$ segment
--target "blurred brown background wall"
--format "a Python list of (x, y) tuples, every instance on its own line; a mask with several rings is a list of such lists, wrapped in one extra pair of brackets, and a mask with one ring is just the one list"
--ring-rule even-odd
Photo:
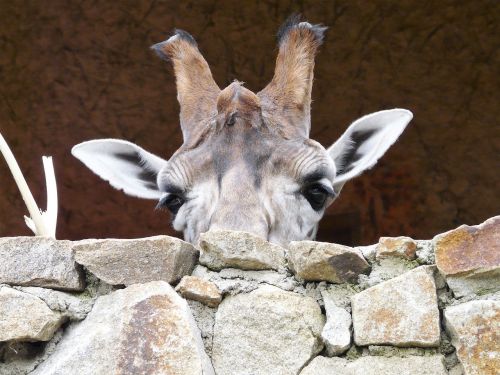
[[(60, 198), (58, 237), (73, 239), (88, 237), (135, 237), (172, 232), (167, 213), (153, 211), (155, 203), (128, 197), (108, 186), (70, 155), (72, 145), (93, 138), (113, 137), (128, 139), (167, 159), (181, 143), (175, 85), (170, 66), (156, 57), (147, 47), (166, 38), (174, 27), (186, 29), (195, 36), (221, 87), (238, 77), (252, 90), (262, 89), (272, 76), (276, 51), (274, 35), (282, 21), (293, 12), (301, 12), (309, 21), (330, 26), (327, 39), (318, 56), (315, 74), (312, 138), (329, 147), (352, 120), (366, 113), (398, 106), (412, 110), (415, 116), (408, 129), (372, 171), (346, 185), (339, 200), (329, 208), (318, 239), (368, 245), (383, 235), (407, 235), (424, 239), (463, 223), (475, 224), (500, 212), (499, 162), (500, 2), (496, 0), (460, 1), (262, 1), (26, 1), (0, 0), (0, 130), (8, 140), (40, 205), (46, 207), (41, 155), (54, 155)], [(3, 158), (0, 162), (0, 236), (29, 234), (22, 217), (26, 210)]]

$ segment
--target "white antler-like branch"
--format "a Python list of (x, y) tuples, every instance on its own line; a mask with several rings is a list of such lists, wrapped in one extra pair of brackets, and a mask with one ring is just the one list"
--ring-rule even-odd
[(42, 157), (45, 175), (47, 191), (47, 211), (43, 212), (39, 209), (27, 184), (25, 179), (13, 154), (0, 132), (0, 151), (4, 157), (17, 185), (31, 217), (24, 216), (25, 220), (28, 227), (33, 231), (35, 235), (55, 237), (57, 219), (58, 203), (57, 190), (54, 170), (52, 161), (52, 157)]

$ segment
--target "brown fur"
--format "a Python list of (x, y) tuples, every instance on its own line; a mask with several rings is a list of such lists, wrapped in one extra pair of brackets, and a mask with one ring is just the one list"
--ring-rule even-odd
[(254, 127), (260, 127), (262, 124), (260, 100), (256, 94), (242, 86), (241, 82), (234, 82), (223, 90), (217, 98), (218, 124), (225, 125), (233, 126), (236, 119), (241, 118)]
[[(182, 31), (183, 34), (176, 34), (177, 37), (172, 40), (153, 46), (154, 49), (163, 54), (172, 61), (176, 78), (178, 96), (178, 100), (180, 105), (180, 121), (185, 143), (189, 144), (196, 138), (202, 127), (201, 125), (216, 114), (216, 103), (220, 90), (213, 78), (208, 64), (199, 51), (194, 41), (190, 35)], [(185, 33), (190, 37), (185, 37)]]
[(274, 78), (258, 95), (243, 87), (241, 83), (235, 81), (225, 89), (221, 91), (213, 79), (209, 66), (199, 51), (192, 36), (181, 30), (177, 30), (174, 37), (153, 47), (161, 57), (171, 60), (173, 63), (181, 112), (180, 119), (185, 142), (184, 147), (191, 148), (207, 135), (208, 122), (217, 117), (217, 129), (226, 124), (230, 125), (238, 118), (244, 118), (255, 127), (259, 127), (265, 123), (280, 134), (286, 139), (308, 139), (310, 128), (310, 113), (314, 63), (314, 58), (318, 48), (322, 41), (325, 28), (319, 25), (311, 25), (307, 23), (300, 23), (299, 17), (291, 17), (280, 30), (279, 41), (279, 52), (277, 57)]
[(311, 95), (313, 79), (314, 58), (318, 48), (322, 41), (323, 27), (301, 24), (296, 20), (291, 25), (287, 25), (281, 37), (279, 51), (276, 62), (274, 77), (267, 87), (257, 94), (262, 100), (262, 104), (264, 115), (280, 126), (286, 138), (308, 138), (310, 129), (310, 117)]

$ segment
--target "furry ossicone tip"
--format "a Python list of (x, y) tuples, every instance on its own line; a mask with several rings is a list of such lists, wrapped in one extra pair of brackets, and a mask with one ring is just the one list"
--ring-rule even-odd
[(325, 31), (329, 28), (321, 24), (316, 24), (314, 25), (304, 20), (303, 16), (299, 13), (295, 13), (290, 16), (282, 25), (279, 29), (277, 35), (278, 43), (280, 46), (282, 42), (285, 41), (290, 32), (294, 29), (301, 29), (310, 30), (314, 36), (314, 39), (318, 45), (322, 44), (325, 36)]
[(170, 56), (166, 53), (166, 47), (174, 42), (178, 40), (183, 40), (187, 42), (193, 46), (197, 48), (198, 46), (196, 41), (192, 35), (185, 31), (181, 29), (174, 29), (173, 33), (167, 40), (155, 44), (150, 47), (162, 60), (170, 61)]

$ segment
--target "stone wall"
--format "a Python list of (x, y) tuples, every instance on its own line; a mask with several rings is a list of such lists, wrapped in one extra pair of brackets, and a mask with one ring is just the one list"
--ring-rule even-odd
[(38, 237), (0, 238), (0, 374), (81, 374), (136, 374), (299, 375), (362, 374), (366, 375), (497, 374), (500, 367), (500, 215), (477, 226), (462, 226), (428, 240), (414, 240), (408, 237), (381, 238), (376, 245), (354, 248), (335, 244), (309, 241), (293, 242), (285, 249), (243, 232), (210, 232), (203, 235), (198, 248), (176, 238), (162, 236), (131, 240), (107, 240), (59, 241)]
[[(16, 155), (38, 202), (45, 200), (40, 156), (53, 154), (61, 205), (57, 237), (74, 240), (91, 237), (140, 237), (162, 234), (176, 235), (169, 229), (168, 216), (154, 211), (154, 202), (127, 197), (111, 188), (70, 155), (71, 146), (92, 138), (126, 138), (167, 159), (181, 144), (174, 78), (171, 69), (151, 52), (148, 46), (166, 39), (173, 28), (184, 28), (193, 34), (221, 87), (238, 78), (253, 90), (260, 90), (272, 77), (276, 49), (275, 34), (280, 24), (293, 12), (301, 12), (309, 21), (330, 26), (316, 61), (312, 116), (312, 138), (329, 147), (352, 121), (366, 113), (399, 106), (414, 111), (414, 119), (400, 139), (371, 171), (347, 184), (319, 227), (320, 240), (357, 245), (375, 243), (380, 236), (396, 236), (402, 233), (418, 238), (429, 238), (456, 225), (478, 223), (500, 212), (497, 187), (500, 183), (498, 169), (499, 67), (500, 2), (496, 0), (459, 1), (383, 0), (287, 0), (253, 1), (221, 0), (81, 1), (77, 0), (23, 1), (0, 0), (0, 128)], [(29, 235), (22, 216), (24, 204), (4, 162), (0, 160), (0, 236)]]

